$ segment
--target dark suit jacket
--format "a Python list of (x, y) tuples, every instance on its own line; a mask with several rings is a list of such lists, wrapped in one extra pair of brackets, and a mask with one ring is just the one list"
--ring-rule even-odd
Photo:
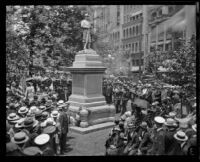
[(174, 148), (176, 144), (176, 141), (174, 137), (172, 136), (177, 132), (173, 131), (166, 131), (165, 138), (164, 136), (165, 148), (165, 155), (173, 155), (174, 151)]
[(61, 113), (58, 120), (60, 124), (61, 132), (63, 134), (69, 133), (68, 132), (68, 122), (69, 124), (68, 116), (66, 112), (61, 112)]
[(164, 155), (164, 150), (165, 146), (164, 139), (164, 130), (162, 129), (158, 130), (160, 131), (156, 130), (155, 135), (153, 141), (152, 151), (153, 155)]
[(139, 149), (143, 152), (145, 152), (152, 146), (153, 142), (150, 137), (150, 135), (146, 130), (142, 136), (141, 134), (142, 141), (141, 141), (139, 146), (138, 149)]

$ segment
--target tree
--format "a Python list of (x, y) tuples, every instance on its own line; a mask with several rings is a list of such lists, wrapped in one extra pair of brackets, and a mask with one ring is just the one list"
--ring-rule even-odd
[(7, 72), (10, 72), (11, 65), (15, 67), (17, 66), (21, 67), (22, 65), (31, 70), (31, 67), (34, 67), (34, 63), (36, 59), (41, 60), (42, 58), (42, 67), (49, 68), (53, 67), (58, 70), (60, 66), (70, 66), (74, 60), (75, 53), (82, 49), (82, 34), (80, 25), (80, 21), (84, 18), (84, 11), (85, 13), (84, 7), (72, 6), (51, 6), (41, 5), (39, 6), (7, 6), (6, 23), (6, 55), (7, 59), (6, 59), (8, 67), (7, 68)]

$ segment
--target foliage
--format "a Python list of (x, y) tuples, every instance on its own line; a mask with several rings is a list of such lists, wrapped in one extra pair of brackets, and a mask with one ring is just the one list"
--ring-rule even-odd
[[(197, 94), (194, 94), (196, 90), (196, 49), (195, 44), (196, 44), (195, 40), (195, 36), (193, 36), (186, 44), (185, 40), (179, 39), (179, 42), (177, 46), (176, 45), (176, 50), (170, 51), (166, 53), (159, 52), (160, 56), (160, 58), (159, 59), (155, 58), (154, 61), (157, 64), (153, 63), (155, 64), (150, 63), (152, 71), (157, 74), (157, 76), (165, 82), (168, 83), (181, 86), (183, 90), (187, 91), (188, 94), (196, 96), (195, 95)], [(164, 74), (160, 75), (158, 73), (158, 67), (160, 66), (167, 70)]]
[(33, 63), (37, 66), (44, 67), (47, 69), (51, 67), (58, 70), (60, 66), (71, 66), (75, 55), (77, 51), (81, 50), (82, 46), (82, 33), (80, 25), (80, 21), (84, 18), (84, 7), (79, 8), (78, 6), (50, 6), (40, 5), (38, 6), (7, 6), (6, 23), (6, 55), (7, 71), (10, 75), (11, 72), (16, 73), (16, 69), (24, 69), (23, 71), (31, 70), (31, 67), (34, 67)]

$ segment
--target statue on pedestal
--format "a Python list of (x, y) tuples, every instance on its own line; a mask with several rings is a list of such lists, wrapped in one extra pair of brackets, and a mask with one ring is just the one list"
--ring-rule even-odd
[[(81, 21), (81, 26), (83, 29), (83, 42), (84, 50), (87, 49), (90, 49), (91, 43), (91, 30), (90, 32), (91, 28), (91, 23), (89, 17), (90, 19), (89, 14), (85, 14), (85, 19)], [(87, 47), (88, 44), (88, 48)]]

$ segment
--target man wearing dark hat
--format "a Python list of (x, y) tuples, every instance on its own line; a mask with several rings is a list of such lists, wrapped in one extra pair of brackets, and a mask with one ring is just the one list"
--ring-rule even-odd
[(60, 108), (60, 114), (58, 119), (59, 127), (60, 141), (59, 139), (60, 143), (60, 154), (64, 154), (64, 150), (67, 148), (65, 148), (66, 146), (66, 142), (68, 130), (69, 119), (68, 115), (66, 111), (67, 111), (69, 105), (66, 106), (68, 107), (62, 106)]

